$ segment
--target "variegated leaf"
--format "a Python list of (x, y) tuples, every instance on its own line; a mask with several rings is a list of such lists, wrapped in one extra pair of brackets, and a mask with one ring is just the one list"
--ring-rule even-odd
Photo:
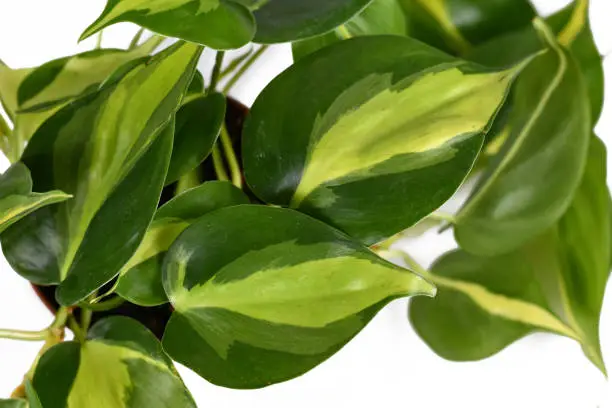
[(408, 29), (403, 11), (398, 0), (375, 0), (359, 14), (335, 30), (319, 36), (295, 42), (292, 46), (294, 61), (297, 61), (305, 56), (334, 43), (342, 40), (358, 36), (373, 35), (408, 35)]
[(192, 44), (178, 43), (128, 72), (118, 82), (67, 106), (47, 121), (33, 137), (24, 154), (24, 161), (31, 169), (35, 187), (62, 189), (75, 197), (70, 202), (38, 211), (3, 233), (2, 242), (7, 258), (16, 271), (34, 282), (46, 284), (60, 284), (56, 299), (67, 305), (76, 303), (113, 278), (134, 253), (154, 215), (169, 163), (173, 138), (173, 118), (192, 78), (202, 48)]
[(248, 197), (240, 190), (228, 182), (214, 181), (205, 183), (200, 186), (184, 192), (167, 203), (157, 211), (155, 219), (149, 228), (138, 250), (121, 270), (117, 286), (116, 293), (133, 303), (144, 306), (154, 306), (168, 302), (162, 283), (162, 265), (165, 254), (179, 234), (203, 215), (221, 208), (250, 203)]
[(258, 388), (294, 378), (313, 368), (335, 353), (364, 327), (380, 308), (394, 298), (415, 295), (431, 295), (436, 291), (430, 284), (418, 276), (384, 261), (365, 247), (323, 223), (293, 210), (259, 206), (237, 206), (216, 211), (205, 216), (186, 230), (170, 248), (164, 264), (164, 286), (175, 311), (164, 333), (163, 346), (172, 358), (186, 365), (214, 384), (235, 388)]
[(9, 168), (4, 174), (0, 175), (0, 233), (4, 231), (10, 226), (29, 214), (45, 206), (68, 200), (71, 196), (62, 192), (57, 190), (44, 193), (33, 193), (30, 173), (26, 166), (21, 163), (16, 163)]
[(255, 193), (267, 202), (290, 206), (327, 222), (368, 244), (379, 242), (411, 226), (443, 204), (458, 188), (470, 170), (481, 148), (483, 136), (504, 100), (515, 77), (527, 62), (506, 70), (492, 71), (451, 57), (412, 39), (395, 36), (374, 36), (356, 38), (333, 45), (297, 63), (274, 80), (257, 99), (245, 128), (243, 153), (246, 179)]
[(72, 342), (61, 343), (53, 347), (42, 356), (35, 372), (33, 383), (45, 408), (59, 407), (72, 408), (143, 408), (195, 408), (196, 404), (181, 380), (169, 358), (165, 355), (158, 341), (152, 333), (135, 321), (122, 317), (112, 317), (99, 322), (90, 331), (87, 341), (83, 344)]
[(108, 0), (106, 7), (98, 19), (86, 29), (82, 35), (81, 40), (90, 36), (110, 25), (127, 21), (132, 22), (164, 35), (175, 37), (201, 44), (217, 49), (228, 49), (239, 48), (252, 40), (256, 30), (256, 25), (254, 17), (247, 7), (241, 3), (251, 1), (225, 0)]
[(491, 257), (479, 257), (460, 251), (450, 253), (442, 257), (434, 266), (432, 275), (427, 275), (440, 289), (435, 301), (413, 299), (410, 309), (411, 320), (418, 333), (436, 353), (448, 359), (461, 361), (482, 359), (496, 353), (514, 341), (534, 331), (547, 331), (567, 336), (580, 342), (588, 358), (605, 373), (605, 368), (601, 353), (599, 337), (599, 319), (606, 285), (610, 272), (610, 258), (612, 251), (610, 201), (606, 183), (606, 160), (605, 147), (599, 139), (593, 137), (586, 172), (570, 207), (557, 225), (540, 237), (513, 253)]
[(465, 206), (459, 211), (455, 231), (457, 240), (462, 248), (471, 253), (482, 255), (495, 255), (509, 252), (516, 249), (554, 225), (567, 209), (583, 174), (591, 131), (588, 98), (585, 85), (578, 66), (568, 51), (558, 44), (553, 34), (539, 19), (536, 24), (540, 34), (547, 47), (546, 53), (537, 57), (521, 75), (515, 86), (512, 102), (512, 111), (508, 120), (509, 134), (500, 151), (488, 167)]
[(531, 24), (532, 19), (536, 17), (536, 12), (528, 0), (399, 0), (405, 10), (409, 23), (411, 36), (445, 51), (459, 55), (463, 55), (469, 52), (470, 48), (489, 39)]
[(12, 70), (0, 62), (0, 98), (14, 126), (10, 142), (16, 159), (20, 156), (25, 145), (44, 122), (56, 113), (69, 101), (86, 91), (93, 90), (110, 75), (125, 64), (151, 54), (160, 43), (161, 37), (153, 37), (133, 50), (128, 51), (115, 49), (97, 50), (55, 60), (35, 68)]

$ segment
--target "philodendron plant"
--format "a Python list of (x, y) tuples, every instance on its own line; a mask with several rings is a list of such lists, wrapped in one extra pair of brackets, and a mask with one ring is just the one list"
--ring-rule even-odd
[[(216, 385), (242, 389), (264, 387), (300, 376), (326, 360), (357, 335), (382, 307), (395, 298), (413, 296), (408, 317), (418, 334), (441, 357), (462, 362), (489, 357), (530, 332), (542, 331), (570, 337), (581, 344), (587, 357), (605, 374), (598, 333), (599, 316), (611, 262), (611, 200), (606, 184), (606, 150), (593, 131), (603, 104), (603, 61), (595, 46), (588, 19), (588, 0), (579, 0), (550, 17), (540, 17), (526, 0), (109, 0), (101, 16), (84, 31), (84, 39), (117, 22), (133, 22), (143, 27), (127, 50), (99, 48), (32, 68), (12, 69), (0, 63), (0, 96), (6, 119), (0, 122), (0, 146), (12, 164), (0, 178), (0, 236), (4, 255), (16, 273), (30, 281), (56, 316), (49, 327), (38, 332), (0, 330), (0, 337), (46, 342), (12, 399), (0, 402), (0, 407), (88, 408), (195, 407), (194, 402), (171, 362), (178, 361)], [(271, 43), (292, 42), (295, 63), (265, 88), (242, 123), (246, 109), (225, 95)], [(393, 244), (407, 232), (414, 235), (426, 228), (452, 228), (460, 248), (443, 256), (428, 270)], [(455, 215), (438, 211), (464, 184), (469, 198)], [(211, 76), (196, 70), (204, 48), (217, 50)], [(232, 61), (223, 52), (252, 43), (256, 44)], [(74, 333), (74, 341), (63, 341), (66, 328)], [(386, 260), (402, 257), (405, 268)], [(154, 33), (142, 42), (144, 28)]]

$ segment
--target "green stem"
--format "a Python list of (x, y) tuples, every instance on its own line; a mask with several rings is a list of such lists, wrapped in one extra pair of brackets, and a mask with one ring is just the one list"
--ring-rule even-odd
[(10, 330), (0, 329), (0, 338), (5, 339), (27, 341), (41, 341), (45, 340), (48, 334), (48, 329), (43, 330), (39, 331), (32, 331)]
[(456, 224), (456, 217), (452, 214), (438, 211), (431, 214), (427, 217), (434, 220), (443, 221), (453, 225)]
[(252, 48), (243, 54), (232, 60), (222, 71), (219, 78), (220, 81), (224, 79), (229, 75), (233, 73), (238, 67), (252, 55), (253, 50)]
[(86, 337), (81, 327), (74, 316), (71, 315), (68, 320), (68, 326), (70, 329), (74, 334), (75, 338), (79, 343), (84, 344), (86, 340)]
[(118, 296), (109, 300), (97, 303), (89, 303), (81, 305), (83, 311), (94, 312), (101, 312), (111, 310), (116, 308), (122, 305), (126, 301), (122, 298)]
[(223, 61), (225, 55), (225, 51), (218, 51), (216, 55), (215, 62), (211, 76), (210, 86), (208, 88), (207, 93), (208, 95), (215, 91), (217, 87), (222, 69)]
[(102, 48), (103, 35), (103, 31), (100, 31), (97, 36), (96, 44), (95, 49), (99, 49)]
[(223, 89), (223, 93), (227, 95), (232, 89), (238, 81), (252, 66), (265, 52), (270, 46), (264, 45), (259, 48), (254, 54), (250, 56), (244, 64), (237, 72), (228, 82)]
[(145, 30), (144, 28), (140, 28), (136, 34), (134, 36), (129, 45), (128, 50), (132, 50), (136, 48), (141, 39), (143, 35)]
[(152, 51), (153, 51), (161, 45), (166, 39), (165, 37), (156, 34), (151, 37), (145, 41), (142, 45), (143, 46), (147, 46), (152, 45)]
[(214, 167), (218, 180), (224, 181), (228, 181), (229, 177), (225, 169), (221, 152), (219, 145), (215, 143), (212, 153)]
[(230, 135), (225, 124), (223, 124), (221, 131), (220, 139), (224, 150), (231, 174), (231, 179), (233, 184), (238, 188), (242, 189), (242, 174), (241, 169), (234, 150)]

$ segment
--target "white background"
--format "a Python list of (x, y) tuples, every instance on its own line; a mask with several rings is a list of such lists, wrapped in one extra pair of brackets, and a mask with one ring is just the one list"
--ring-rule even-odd
[[(407, 300), (398, 300), (384, 309), (360, 335), (336, 355), (316, 369), (296, 380), (257, 391), (238, 391), (219, 388), (209, 384), (183, 367), (179, 368), (200, 407), (300, 408), (305, 407), (370, 407), (384, 404), (420, 408), (466, 407), (475, 408), (581, 408), (612, 407), (612, 387), (587, 360), (576, 343), (566, 338), (537, 334), (523, 339), (492, 358), (476, 363), (450, 363), (436, 356), (414, 333), (407, 320)], [(52, 59), (92, 48), (95, 40), (88, 40), (78, 45), (76, 41), (83, 29), (98, 16), (106, 0), (1, 0), (0, 5), (0, 58), (13, 67), (35, 66)], [(48, 325), (51, 317), (32, 292), (27, 282), (14, 273), (0, 255), (0, 328), (38, 330)], [(7, 397), (27, 370), (41, 344), (0, 340), (0, 397)], [(233, 95), (250, 105), (264, 85), (291, 63), (290, 48), (283, 44), (273, 48), (254, 68), (251, 76), (238, 84)], [(612, 2), (608, 0), (592, 0), (591, 18), (601, 55), (612, 53)], [(417, 242), (405, 242), (406, 247), (426, 265), (441, 253), (455, 245), (451, 236), (431, 233)], [(608, 291), (600, 325), (604, 356), (608, 366), (612, 366), (612, 289)], [(605, 65), (608, 79), (606, 89), (607, 100), (597, 132), (611, 148), (612, 124), (611, 80), (612, 66), (609, 58)], [(136, 28), (126, 24), (105, 30), (104, 46), (127, 46)], [(540, 0), (535, 2), (541, 12), (549, 13), (567, 4), (568, 0)], [(6, 161), (1, 160), (0, 168), (6, 168)], [(202, 69), (210, 65), (203, 61)]]

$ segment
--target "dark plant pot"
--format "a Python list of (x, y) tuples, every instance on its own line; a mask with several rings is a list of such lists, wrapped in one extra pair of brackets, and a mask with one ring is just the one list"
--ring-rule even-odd
[[(92, 317), (92, 324), (108, 316), (120, 315), (135, 319), (151, 330), (158, 338), (162, 337), (167, 323), (173, 310), (170, 304), (153, 307), (143, 307), (126, 302), (119, 307), (110, 311), (100, 312), (95, 312)], [(241, 153), (242, 143), (241, 138), (244, 122), (249, 111), (247, 107), (234, 99), (228, 98), (227, 110), (225, 122), (233, 143), (236, 154), (241, 162), (242, 157)], [(56, 286), (44, 286), (32, 285), (36, 293), (45, 306), (54, 314), (59, 306), (55, 299)], [(200, 178), (205, 181), (216, 179), (212, 158), (210, 157), (199, 166)], [(170, 200), (174, 195), (176, 184), (168, 186), (163, 190), (159, 205), (160, 206)], [(245, 187), (245, 192), (255, 202), (260, 202), (249, 189)], [(101, 292), (112, 287), (114, 280), (102, 288)], [(74, 314), (79, 318), (79, 311)]]

